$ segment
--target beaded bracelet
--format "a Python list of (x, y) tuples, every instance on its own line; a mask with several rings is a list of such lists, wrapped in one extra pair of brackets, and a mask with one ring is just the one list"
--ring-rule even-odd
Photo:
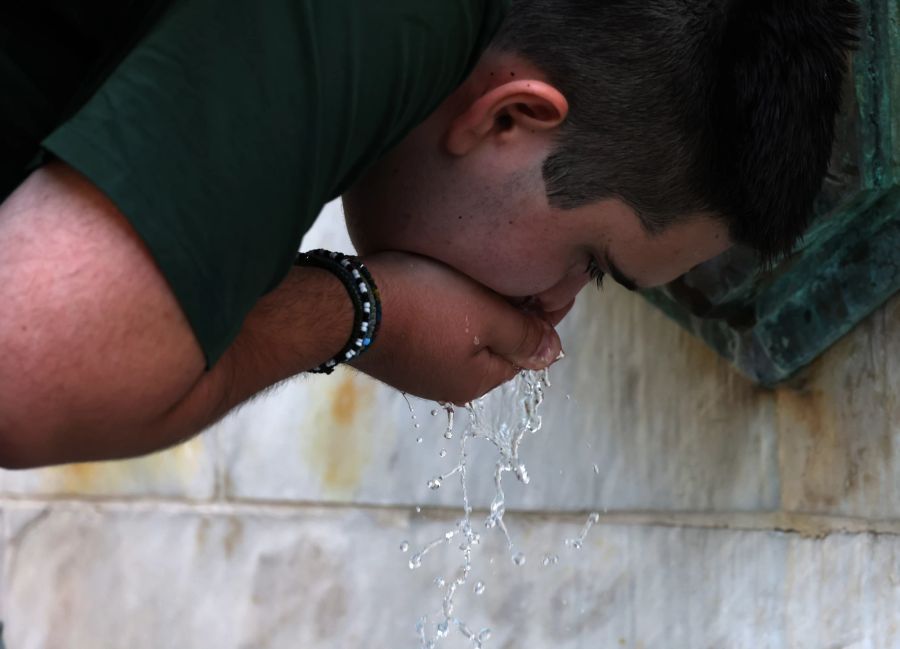
[(319, 249), (303, 253), (299, 253), (294, 265), (320, 268), (329, 271), (341, 281), (348, 293), (354, 308), (354, 322), (350, 338), (343, 348), (331, 359), (309, 371), (313, 373), (331, 374), (338, 364), (346, 362), (363, 353), (374, 341), (381, 323), (381, 300), (377, 287), (369, 271), (359, 259), (337, 252)]

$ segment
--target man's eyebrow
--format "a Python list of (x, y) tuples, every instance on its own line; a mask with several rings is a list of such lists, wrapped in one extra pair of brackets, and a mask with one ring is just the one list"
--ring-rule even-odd
[(615, 264), (607, 250), (605, 253), (605, 260), (609, 273), (613, 280), (629, 291), (635, 291), (640, 290), (638, 283), (633, 279), (623, 273)]

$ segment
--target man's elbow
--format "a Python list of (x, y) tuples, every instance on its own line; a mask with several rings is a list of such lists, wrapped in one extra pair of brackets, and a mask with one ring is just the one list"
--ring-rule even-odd
[(22, 423), (13, 423), (17, 421), (11, 417), (9, 412), (0, 412), (0, 468), (8, 470), (29, 469), (47, 465), (47, 461), (41, 458), (38, 440), (46, 434)]
[(30, 469), (79, 461), (74, 455), (72, 445), (78, 438), (76, 413), (64, 406), (61, 399), (54, 399), (52, 395), (40, 390), (14, 389), (23, 387), (21, 383), (0, 394), (0, 468), (9, 470)]

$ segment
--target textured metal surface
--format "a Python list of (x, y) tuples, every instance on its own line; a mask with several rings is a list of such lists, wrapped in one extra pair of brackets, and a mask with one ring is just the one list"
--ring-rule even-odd
[(747, 376), (769, 386), (787, 378), (812, 361), (900, 289), (900, 67), (900, 9), (894, 0), (863, 0), (864, 22), (859, 50), (853, 56), (830, 174), (816, 205), (817, 218), (797, 254), (769, 271), (760, 270), (753, 255), (742, 249), (734, 250), (690, 273), (665, 288), (646, 292), (646, 298), (735, 364)]

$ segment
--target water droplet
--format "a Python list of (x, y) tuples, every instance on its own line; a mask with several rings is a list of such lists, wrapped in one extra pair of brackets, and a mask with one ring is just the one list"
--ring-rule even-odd
[(593, 464), (593, 472), (597, 475), (599, 475), (600, 471), (598, 464)]
[(593, 513), (589, 515), (588, 521), (592, 524), (596, 524), (599, 522), (600, 518), (600, 514), (596, 512)]
[(416, 438), (416, 442), (417, 444), (421, 444), (423, 441), (423, 436), (422, 438), (421, 436)]
[(403, 541), (400, 545), (400, 551), (404, 553), (408, 552), (409, 548), (410, 547), (408, 542), (407, 541)]
[(547, 554), (543, 557), (542, 564), (545, 567), (558, 564), (560, 558), (556, 555)]
[(439, 577), (435, 577), (434, 579), (434, 583), (439, 589), (443, 589), (446, 585), (446, 581), (443, 578)]
[(530, 478), (528, 474), (527, 470), (524, 464), (521, 463), (516, 466), (515, 473), (517, 477), (523, 484), (528, 485), (530, 482)]
[(415, 512), (417, 513), (421, 513), (422, 509), (420, 506), (416, 506), (415, 508)]
[(419, 553), (415, 553), (417, 554), (412, 555), (409, 561), (409, 566), (410, 570), (414, 570), (418, 568), (422, 565), (422, 555)]
[(483, 643), (489, 640), (491, 636), (492, 632), (490, 628), (485, 628), (478, 634), (477, 639), (478, 643)]
[(414, 426), (416, 429), (420, 429), (421, 428), (421, 424), (417, 422), (414, 425)]
[(518, 551), (512, 558), (513, 563), (517, 566), (523, 566), (526, 562), (526, 557), (524, 553)]
[(477, 595), (479, 595), (483, 594), (485, 589), (485, 585), (483, 581), (477, 581), (473, 588), (473, 592)]
[(452, 439), (453, 435), (454, 419), (454, 407), (450, 404), (445, 404), (443, 407), (447, 414), (448, 420), (447, 427), (444, 433), (444, 437), (447, 439)]
[(437, 625), (437, 637), (441, 639), (447, 637), (449, 630), (449, 623), (445, 620)]
[(431, 416), (437, 416), (439, 413), (440, 412), (436, 409), (432, 409), (430, 412)]
[(583, 545), (583, 540), (576, 538), (566, 540), (566, 545), (574, 550), (578, 550), (582, 549)]
[(571, 396), (570, 394), (566, 394), (565, 397), (566, 400), (569, 401), (571, 400)]
[(439, 452), (439, 457), (443, 458), (446, 457), (447, 453), (448, 452), (444, 449), (441, 449)]
[(438, 490), (442, 485), (442, 477), (437, 477), (430, 480), (427, 484), (428, 488), (432, 490)]

